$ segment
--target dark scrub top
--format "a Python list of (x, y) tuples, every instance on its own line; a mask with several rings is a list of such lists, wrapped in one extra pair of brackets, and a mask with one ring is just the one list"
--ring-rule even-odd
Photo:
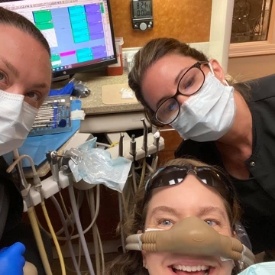
[[(243, 215), (242, 222), (246, 229), (252, 244), (253, 253), (257, 253), (269, 249), (275, 249), (275, 75), (272, 75), (255, 80), (249, 82), (250, 92), (250, 97), (247, 102), (252, 114), (253, 132), (253, 145), (251, 157), (245, 162), (251, 176), (248, 180), (240, 180), (231, 178), (238, 194), (243, 211)], [(197, 142), (190, 140), (186, 140), (180, 145), (175, 153), (176, 157), (188, 156), (197, 158), (209, 164), (223, 166), (222, 160), (214, 142)], [(243, 84), (237, 84), (236, 90), (247, 89), (248, 86)]]
[[(16, 242), (21, 242), (26, 246), (26, 251), (24, 254), (26, 260), (32, 263), (36, 266), (39, 275), (43, 275), (46, 274), (40, 256), (33, 233), (32, 229), (30, 225), (22, 222), (23, 205), (23, 201), (19, 187), (19, 180), (17, 174), (12, 176), (6, 173), (7, 165), (3, 158), (0, 155), (0, 191), (1, 189), (0, 199), (0, 249), (11, 245)], [(50, 239), (48, 237), (43, 231), (41, 231), (47, 254), (51, 261), (52, 256)]]
[(5, 216), (4, 212), (8, 212), (7, 213), (6, 223), (2, 220), (1, 226), (5, 225), (2, 232), (0, 229), (0, 239), (3, 231), (8, 231), (15, 227), (21, 221), (23, 209), (23, 202), (22, 197), (19, 190), (19, 183), (16, 183), (16, 180), (12, 178), (11, 174), (7, 174), (5, 170), (9, 167), (0, 155), (0, 184), (2, 193), (1, 194), (2, 198), (0, 204), (1, 205), (0, 210), (0, 218), (2, 212)]

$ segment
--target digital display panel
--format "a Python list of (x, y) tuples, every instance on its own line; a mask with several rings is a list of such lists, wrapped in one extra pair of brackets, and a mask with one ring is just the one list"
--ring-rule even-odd
[(61, 1), (51, 0), (25, 0), (21, 1), (8, 1), (0, 2), (0, 6), (7, 8), (22, 15), (31, 21), (42, 33), (49, 43), (51, 51), (51, 60), (53, 77), (58, 77), (64, 75), (69, 75), (86, 70), (94, 69), (116, 63), (115, 39), (114, 39), (112, 22), (110, 12), (109, 0), (65, 0)]
[(133, 1), (133, 14), (134, 18), (141, 18), (152, 17), (152, 1)]

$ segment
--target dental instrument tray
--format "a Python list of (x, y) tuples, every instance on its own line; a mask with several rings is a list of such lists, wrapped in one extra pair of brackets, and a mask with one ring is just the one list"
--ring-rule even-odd
[(67, 132), (72, 130), (71, 119), (71, 103), (69, 95), (63, 95), (61, 96), (48, 96), (44, 103), (41, 106), (36, 117), (31, 130), (28, 136), (34, 136), (52, 134), (58, 133)]

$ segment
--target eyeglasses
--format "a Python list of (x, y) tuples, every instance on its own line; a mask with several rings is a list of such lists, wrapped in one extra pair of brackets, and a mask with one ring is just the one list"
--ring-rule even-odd
[(214, 169), (210, 167), (204, 166), (195, 166), (191, 165), (181, 166), (176, 166), (172, 165), (174, 166), (169, 166), (159, 169), (156, 173), (152, 175), (150, 179), (146, 182), (145, 189), (144, 203), (148, 201), (151, 195), (153, 189), (161, 187), (171, 186), (176, 185), (180, 183), (185, 179), (187, 175), (192, 174), (196, 176), (203, 184), (207, 185), (216, 189), (224, 199), (228, 201), (231, 207), (233, 207), (233, 197), (235, 193), (234, 189), (231, 183), (227, 177), (218, 169)]
[(180, 95), (191, 96), (198, 92), (202, 86), (205, 80), (205, 75), (200, 66), (209, 63), (205, 61), (198, 61), (193, 65), (184, 73), (179, 81), (176, 94), (162, 102), (160, 106), (157, 109), (155, 113), (155, 117), (157, 121), (164, 125), (172, 123), (178, 116), (180, 109), (180, 105), (177, 100), (177, 96)]

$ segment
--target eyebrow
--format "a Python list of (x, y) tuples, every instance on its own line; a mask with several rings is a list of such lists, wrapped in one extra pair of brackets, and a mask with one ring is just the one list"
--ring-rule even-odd
[(180, 216), (179, 215), (178, 211), (173, 208), (166, 206), (157, 206), (159, 207), (155, 207), (152, 211), (151, 216), (152, 216), (158, 212), (160, 211), (169, 213), (176, 216)]
[[(226, 213), (218, 207), (212, 206), (208, 206), (204, 207), (201, 207), (197, 212), (195, 216), (201, 217), (202, 216), (208, 214), (214, 213), (218, 213), (222, 218), (227, 219)], [(164, 212), (169, 213), (176, 216), (180, 216), (181, 212), (180, 214), (179, 211), (167, 206), (158, 206), (152, 210), (151, 216), (152, 216), (158, 212), (160, 211)]]
[[(17, 77), (19, 76), (19, 72), (16, 68), (16, 67), (11, 64), (10, 62), (3, 58), (1, 58), (2, 61), (9, 70)], [(46, 88), (50, 90), (49, 84), (48, 86), (44, 81), (44, 83), (40, 83), (33, 85), (33, 88), (36, 89), (42, 88)]]
[(199, 210), (198, 215), (200, 216), (204, 216), (202, 215), (213, 213), (217, 213), (225, 219), (227, 219), (226, 212), (225, 212), (221, 209), (219, 207), (211, 206), (206, 206), (208, 207), (203, 207)]
[(37, 84), (34, 84), (33, 87), (34, 89), (39, 88), (46, 88), (50, 89), (49, 85), (48, 85), (45, 83), (41, 83)]
[(6, 67), (17, 77), (19, 76), (19, 71), (8, 61), (6, 59), (2, 58), (2, 60)]

